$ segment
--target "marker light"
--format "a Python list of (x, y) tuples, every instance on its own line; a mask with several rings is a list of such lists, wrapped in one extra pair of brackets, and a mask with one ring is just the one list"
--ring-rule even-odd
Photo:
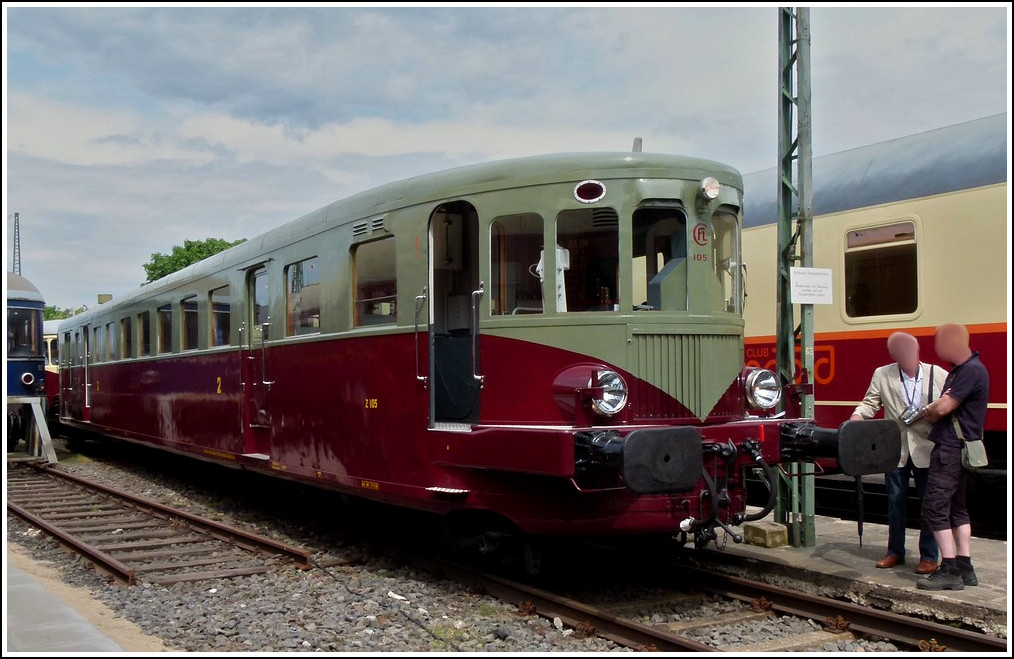
[(604, 184), (595, 180), (586, 180), (577, 184), (574, 189), (574, 196), (577, 201), (584, 203), (594, 203), (604, 198), (606, 191)]
[(716, 199), (719, 195), (721, 188), (721, 186), (717, 179), (713, 177), (705, 177), (700, 184), (700, 193), (706, 198), (710, 200)]

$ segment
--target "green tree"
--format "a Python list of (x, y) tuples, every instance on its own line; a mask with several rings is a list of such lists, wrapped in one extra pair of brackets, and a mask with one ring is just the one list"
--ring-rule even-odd
[(54, 305), (46, 305), (44, 308), (44, 320), (57, 320), (69, 318), (86, 310), (84, 306), (75, 309), (69, 308), (61, 308)]
[(182, 246), (176, 245), (169, 254), (153, 253), (149, 262), (143, 265), (147, 275), (147, 279), (145, 283), (149, 283), (173, 273), (245, 241), (247, 239), (240, 239), (234, 242), (213, 238), (208, 238), (202, 241), (196, 240), (186, 240)]

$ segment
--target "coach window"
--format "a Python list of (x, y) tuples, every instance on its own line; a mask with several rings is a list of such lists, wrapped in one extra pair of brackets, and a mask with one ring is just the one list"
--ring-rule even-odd
[(618, 309), (618, 275), (619, 253), (618, 215), (615, 210), (608, 208), (585, 209), (564, 211), (557, 216), (556, 277), (558, 290), (556, 304), (557, 312), (610, 311)]
[(173, 345), (172, 306), (168, 304), (157, 308), (158, 330), (158, 351), (161, 353), (173, 352)]
[(183, 299), (180, 304), (182, 313), (183, 321), (182, 350), (191, 350), (199, 348), (199, 318), (198, 311), (197, 296), (195, 295)]
[(687, 244), (686, 217), (682, 210), (674, 207), (651, 207), (637, 209), (633, 215), (633, 249), (634, 311), (687, 310)]
[(321, 304), (320, 265), (317, 256), (287, 265), (285, 269), (286, 283), (287, 325), (286, 336), (292, 336), (319, 333)]
[(712, 309), (720, 312), (741, 313), (741, 269), (739, 252), (740, 247), (737, 216), (731, 213), (717, 212), (712, 217), (712, 234), (710, 238), (710, 256), (717, 282), (713, 290)]
[(116, 335), (117, 331), (116, 324), (112, 322), (106, 324), (106, 334), (105, 357), (105, 361), (111, 361), (117, 358), (118, 354), (116, 350)]
[(104, 326), (94, 326), (92, 329), (92, 343), (90, 357), (90, 363), (102, 362), (105, 354), (104, 345)]
[(543, 295), (542, 278), (539, 271), (542, 256), (543, 234), (543, 219), (534, 212), (495, 218), (491, 224), (491, 315), (539, 314), (543, 312)]
[(63, 336), (63, 346), (61, 349), (61, 354), (65, 356), (64, 358), (65, 362), (61, 364), (61, 368), (73, 366), (72, 349), (72, 332), (65, 332)]
[(121, 350), (120, 357), (125, 359), (133, 357), (132, 322), (130, 316), (120, 320), (120, 344)]
[(396, 299), (397, 291), (395, 241), (394, 236), (384, 239), (355, 246), (354, 258), (355, 326), (363, 326), (394, 323), (396, 319)]
[(147, 356), (151, 354), (150, 316), (150, 312), (146, 311), (138, 314), (139, 350), (139, 356)]
[(846, 235), (845, 255), (845, 270), (846, 314), (852, 318), (889, 315), (908, 314), (915, 312), (918, 306), (917, 257), (914, 222), (900, 222), (888, 225), (849, 231)]
[(211, 346), (229, 346), (231, 341), (230, 334), (231, 304), (230, 287), (229, 285), (209, 291), (209, 306), (211, 310)]

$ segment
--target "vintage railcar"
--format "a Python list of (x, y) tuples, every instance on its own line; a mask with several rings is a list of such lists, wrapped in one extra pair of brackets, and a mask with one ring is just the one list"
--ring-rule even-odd
[(745, 520), (743, 470), (819, 453), (834, 454), (850, 472), (878, 471), (899, 441), (894, 423), (865, 422), (865, 432), (829, 430), (770, 415), (782, 392), (771, 371), (744, 368), (740, 236), (743, 180), (735, 170), (717, 162), (666, 155), (624, 153), (551, 155), (476, 165), (408, 179), (342, 200), (61, 324), (61, 420), (65, 423), (211, 460), (444, 514), (458, 537), (490, 545), (503, 533), (548, 534), (691, 533), (699, 544), (714, 538), (716, 528)]
[[(8, 271), (6, 290), (7, 332), (6, 355), (6, 391), (8, 397), (21, 398), (36, 398), (42, 396), (45, 390), (45, 358), (43, 352), (43, 322), (44, 298), (37, 288), (28, 280), (20, 275)], [(18, 402), (7, 404), (7, 450), (12, 451), (25, 436), (31, 416), (31, 411), (27, 404)]]
[[(1007, 113), (816, 158), (813, 167), (815, 217), (813, 225), (814, 265), (832, 270), (835, 304), (815, 307), (815, 417), (818, 423), (833, 426), (848, 418), (865, 393), (873, 370), (889, 361), (885, 340), (893, 331), (908, 331), (920, 340), (922, 361), (940, 363), (932, 346), (936, 326), (956, 321), (969, 327), (972, 344), (990, 373), (990, 392), (985, 431), (990, 467), (976, 472), (976, 493), (984, 505), (977, 522), (980, 527), (999, 519), (998, 531), (1006, 534), (1006, 515), (998, 514), (995, 503), (1007, 500), (1009, 334), (1006, 320), (1009, 312), (1008, 266), (1009, 222), (1007, 175)], [(775, 170), (746, 174), (743, 252), (749, 271), (745, 350), (747, 365), (770, 369), (775, 361), (774, 317), (769, 310), (774, 303), (776, 232)]]

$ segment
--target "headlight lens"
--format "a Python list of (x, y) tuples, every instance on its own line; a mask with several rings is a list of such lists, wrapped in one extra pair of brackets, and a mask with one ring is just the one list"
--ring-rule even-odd
[(710, 200), (716, 199), (719, 195), (721, 190), (721, 186), (718, 180), (713, 177), (706, 177), (700, 181), (700, 193), (706, 198)]
[(768, 410), (776, 406), (780, 400), (781, 392), (776, 375), (768, 369), (755, 369), (747, 376), (745, 385), (747, 402), (752, 407), (764, 410)]
[(628, 392), (626, 383), (618, 373), (608, 370), (598, 371), (596, 386), (603, 388), (603, 394), (601, 399), (592, 399), (592, 406), (595, 412), (602, 415), (611, 416), (621, 411), (627, 402)]

